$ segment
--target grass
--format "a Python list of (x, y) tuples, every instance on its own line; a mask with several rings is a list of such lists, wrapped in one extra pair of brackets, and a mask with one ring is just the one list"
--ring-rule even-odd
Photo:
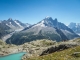
[(46, 55), (37, 57), (35, 56), (30, 58), (24, 59), (27, 60), (80, 60), (80, 55), (79, 57), (73, 56), (71, 55), (75, 52), (80, 52), (80, 46), (75, 47), (71, 48), (61, 51), (59, 51)]
[(42, 46), (40, 47), (47, 47), (53, 45), (54, 45), (58, 42), (46, 39), (40, 39), (42, 40), (38, 40), (30, 42), (30, 44), (34, 46), (38, 47)]
[(55, 43), (57, 42), (50, 40), (45, 40), (45, 39), (39, 42), (43, 44), (40, 44), (44, 46), (49, 46), (57, 44)]

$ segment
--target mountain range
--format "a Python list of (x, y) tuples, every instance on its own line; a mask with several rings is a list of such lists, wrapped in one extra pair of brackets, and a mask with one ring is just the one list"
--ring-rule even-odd
[(22, 44), (26, 42), (28, 42), (38, 39), (47, 39), (59, 41), (64, 41), (78, 37), (79, 37), (76, 33), (72, 32), (74, 31), (69, 28), (64, 24), (60, 22), (58, 22), (57, 18), (53, 19), (51, 18), (53, 17), (45, 17), (44, 19), (37, 23), (33, 25), (31, 25), (28, 27), (26, 27), (21, 31), (13, 34), (12, 37), (5, 41), (10, 44), (18, 44), (16, 45)]
[(70, 28), (76, 33), (79, 35), (80, 35), (80, 23), (75, 23), (71, 22), (68, 26)]
[(24, 28), (29, 26), (31, 24), (25, 23), (23, 23), (18, 20), (14, 20), (11, 18), (7, 19), (9, 20), (4, 20), (0, 21), (0, 38), (12, 32), (17, 30), (21, 30), (24, 29)]

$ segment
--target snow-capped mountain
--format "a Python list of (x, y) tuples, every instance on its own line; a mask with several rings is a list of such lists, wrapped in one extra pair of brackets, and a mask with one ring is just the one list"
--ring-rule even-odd
[[(36, 39), (51, 39), (51, 40), (56, 40), (56, 41), (63, 41), (63, 40), (68, 40), (68, 39), (71, 39), (76, 37), (80, 37), (76, 34), (69, 28), (65, 24), (63, 24), (64, 23), (58, 22), (58, 20), (55, 18), (55, 19), (52, 19), (52, 17), (45, 17), (44, 19), (37, 23), (37, 24), (32, 25), (24, 29), (23, 31), (20, 32), (20, 33), (16, 33), (16, 34), (15, 33), (13, 37), (12, 37), (5, 42), (9, 43), (10, 39), (13, 44), (22, 44), (22, 43), (25, 43), (25, 42), (32, 41), (32, 40), (36, 40)], [(19, 40), (17, 43), (16, 37)], [(19, 36), (17, 37), (17, 36)], [(18, 37), (20, 37), (18, 38)], [(15, 37), (15, 38), (14, 37)], [(13, 39), (14, 38), (14, 39)], [(11, 39), (12, 39), (12, 40)]]
[(0, 23), (6, 24), (6, 26), (10, 27), (10, 28), (15, 30), (18, 29), (23, 29), (28, 26), (30, 25), (26, 25), (26, 24), (21, 22), (18, 20), (14, 20), (11, 18), (7, 19), (9, 20), (4, 20)]
[(74, 23), (72, 22), (67, 26), (72, 29), (75, 33), (80, 34), (80, 23)]
[[(56, 18), (53, 20), (52, 17), (46, 17), (46, 18), (36, 24), (26, 31), (30, 30), (29, 31), (31, 30), (29, 29), (36, 31), (36, 27), (37, 29), (37, 33), (39, 33), (39, 31), (44, 29), (47, 28), (45, 29), (51, 28), (55, 28), (52, 30), (51, 31), (55, 30), (54, 31), (54, 33), (57, 33), (60, 37), (60, 34), (58, 34), (57, 29), (61, 31), (66, 37), (70, 39), (78, 35), (76, 34), (69, 28), (64, 24), (60, 22), (58, 22)], [(70, 34), (70, 38), (69, 36)]]
[(0, 21), (0, 38), (14, 31), (20, 31), (24, 29), (25, 28), (30, 26), (30, 24), (26, 23), (28, 24), (24, 23), (23, 23), (18, 20), (14, 20), (11, 18), (7, 19), (9, 20), (4, 20)]
[(28, 23), (27, 23), (24, 24), (28, 27), (32, 25)]
[(7, 24), (2, 23), (2, 22), (1, 20), (0, 27), (0, 38), (5, 35), (9, 33), (8, 30), (11, 28), (6, 25)]

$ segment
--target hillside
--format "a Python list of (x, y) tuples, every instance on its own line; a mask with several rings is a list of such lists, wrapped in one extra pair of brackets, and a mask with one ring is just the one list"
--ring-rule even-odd
[(31, 58), (23, 59), (26, 60), (80, 60), (80, 54), (72, 55), (76, 52), (80, 52), (80, 46), (78, 46), (76, 47), (71, 48), (61, 51), (57, 51), (53, 53), (47, 55), (36, 57), (36, 56)]
[(22, 60), (44, 60), (42, 59), (47, 60), (66, 60), (64, 59), (69, 60), (79, 60), (80, 59), (80, 55), (78, 54), (76, 55), (73, 53), (80, 52), (80, 38), (76, 39), (67, 41), (59, 42), (54, 41), (45, 39), (37, 40), (25, 43), (21, 45), (18, 45), (8, 44), (2, 41), (0, 41), (0, 56), (3, 56), (15, 53), (22, 52), (27, 52), (22, 58)]
[[(48, 45), (47, 48), (43, 47), (45, 49), (41, 50), (42, 47), (39, 45), (36, 48), (40, 46), (40, 48), (37, 49), (34, 49), (33, 47), (31, 51), (32, 51), (30, 54), (26, 54), (23, 56), (23, 58), (22, 58), (23, 60), (79, 60), (80, 59), (80, 38), (77, 39), (71, 40), (70, 41), (65, 41), (65, 42), (59, 42), (58, 43), (56, 42), (53, 44), (52, 45)], [(33, 44), (35, 46), (35, 44)], [(79, 41), (77, 42), (77, 41)], [(38, 44), (40, 44), (38, 43)], [(39, 41), (39, 40), (38, 40)], [(36, 41), (35, 41), (36, 42)], [(33, 52), (34, 51), (34, 52)]]

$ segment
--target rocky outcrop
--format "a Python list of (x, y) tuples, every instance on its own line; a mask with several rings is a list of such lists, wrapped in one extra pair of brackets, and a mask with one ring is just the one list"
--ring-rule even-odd
[(3, 56), (15, 53), (22, 52), (27, 52), (27, 54), (24, 54), (23, 58), (22, 56), (22, 60), (26, 60), (24, 59), (34, 57), (45, 55), (48, 54), (59, 51), (73, 47), (78, 45), (77, 42), (72, 41), (58, 42), (50, 40), (44, 39), (42, 40), (38, 40), (30, 42), (24, 43), (23, 45), (19, 45), (7, 44), (3, 42), (0, 42), (1, 46), (0, 44), (0, 56)]
[[(43, 39), (43, 40), (36, 40), (36, 41), (28, 42), (22, 45), (13, 45), (13, 44), (6, 44), (6, 43), (0, 40), (0, 56), (5, 56), (5, 55), (13, 54), (13, 53), (18, 53), (18, 52), (27, 52), (27, 54), (25, 54), (25, 56), (27, 55), (28, 57), (34, 54), (37, 54), (37, 55), (41, 54), (41, 53), (43, 50), (47, 49), (48, 46), (55, 45), (56, 44), (56, 41), (48, 40), (47, 39)], [(38, 54), (37, 53), (38, 53)]]
[(61, 44), (58, 46), (53, 47), (53, 46), (47, 49), (40, 54), (40, 56), (48, 54), (59, 51), (73, 47), (78, 45), (77, 44), (73, 45), (74, 44)]
[(30, 51), (29, 49), (29, 53), (24, 55), (22, 59), (25, 60), (27, 59), (25, 58), (28, 58), (40, 56), (49, 54), (55, 52), (64, 50), (70, 48), (77, 46), (79, 45), (75, 42), (71, 41), (59, 42), (55, 42), (55, 44), (51, 45), (46, 45), (48, 46), (42, 45), (43, 44), (41, 43), (39, 44), (39, 42), (38, 40), (36, 44), (35, 44), (36, 41), (33, 42), (29, 42), (33, 44), (33, 45), (37, 45), (38, 44), (39, 46), (41, 44), (41, 46), (40, 47), (38, 46), (34, 48), (33, 47)]
[(75, 57), (80, 57), (80, 52), (75, 52), (71, 55)]

